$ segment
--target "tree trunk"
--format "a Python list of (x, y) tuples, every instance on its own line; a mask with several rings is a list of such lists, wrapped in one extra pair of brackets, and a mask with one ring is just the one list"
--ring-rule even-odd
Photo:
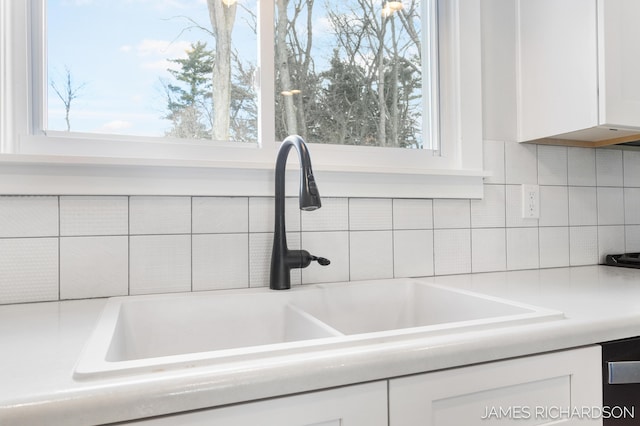
[(383, 17), (379, 41), (379, 46), (377, 55), (378, 67), (378, 105), (379, 109), (378, 126), (378, 146), (383, 147), (387, 146), (386, 135), (386, 111), (385, 88), (385, 77), (384, 54), (384, 38), (386, 25), (386, 17)]
[(212, 77), (213, 126), (212, 139), (225, 141), (230, 139), (230, 113), (231, 91), (231, 35), (238, 5), (234, 2), (227, 6), (222, 0), (207, 0), (210, 20), (216, 42), (215, 56)]
[[(282, 92), (289, 92), (296, 88), (292, 87), (288, 56), (288, 52), (286, 40), (288, 23), (287, 9), (289, 0), (276, 0), (277, 10), (276, 39), (276, 68), (278, 71)], [(298, 134), (298, 129), (296, 111), (293, 96), (289, 95), (282, 95), (284, 108), (284, 113), (285, 125), (287, 134)]]
[(399, 58), (395, 27), (395, 21), (391, 19), (392, 38), (393, 44), (392, 61), (392, 71), (390, 85), (392, 86), (389, 88), (391, 92), (390, 131), (391, 132), (389, 145), (395, 147), (399, 147), (399, 135), (398, 137), (399, 121), (398, 94), (398, 87), (399, 81), (398, 74)]

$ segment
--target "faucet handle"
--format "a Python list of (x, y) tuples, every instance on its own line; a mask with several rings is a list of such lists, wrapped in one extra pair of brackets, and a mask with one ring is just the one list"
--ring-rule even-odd
[(312, 261), (317, 261), (320, 265), (325, 266), (330, 265), (330, 260), (312, 255), (306, 250), (288, 250), (286, 255), (288, 260), (287, 262), (290, 268), (305, 268), (309, 266)]
[(329, 265), (331, 263), (330, 260), (322, 257), (317, 257), (312, 255), (311, 258), (312, 261), (317, 261), (320, 265), (325, 266)]

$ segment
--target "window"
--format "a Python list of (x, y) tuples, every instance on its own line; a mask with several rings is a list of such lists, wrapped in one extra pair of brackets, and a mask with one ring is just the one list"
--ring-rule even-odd
[(257, 113), (253, 74), (257, 64), (256, 0), (242, 0), (241, 5), (236, 2), (183, 0), (170, 2), (156, 1), (125, 1), (47, 0), (46, 21), (47, 79), (47, 101), (42, 130), (228, 141), (256, 142)]
[[(408, 148), (419, 148), (437, 146), (437, 134), (429, 132), (432, 122), (421, 118), (430, 116), (429, 111), (437, 111), (437, 95), (429, 92), (432, 69), (429, 65), (437, 60), (437, 55), (431, 55), (437, 38), (432, 36), (423, 37), (423, 21), (426, 31), (436, 24), (434, 2), (413, 0), (398, 1), (362, 0), (349, 0), (338, 2), (292, 1), (278, 0), (277, 6), (275, 55), (277, 66), (276, 99), (276, 124), (277, 138), (281, 139), (294, 132), (311, 142), (348, 145)], [(423, 123), (427, 127), (423, 138)]]
[[(290, 133), (299, 133), (311, 144), (315, 171), (330, 181), (328, 195), (415, 196), (408, 186), (423, 187), (418, 196), (477, 196), (481, 175), (481, 140), (479, 100), (479, 6), (472, 0), (439, 1), (433, 0), (316, 2), (312, 0), (191, 0), (173, 1), (28, 0), (2, 3), (2, 50), (0, 128), (1, 153), (24, 155), (2, 160), (32, 163), (34, 153), (43, 163), (123, 164), (181, 168), (250, 170), (268, 179), (277, 142)], [(354, 192), (345, 183), (351, 179), (362, 189)], [(228, 182), (232, 177), (219, 170), (215, 173)], [(394, 181), (406, 187), (399, 191)]]

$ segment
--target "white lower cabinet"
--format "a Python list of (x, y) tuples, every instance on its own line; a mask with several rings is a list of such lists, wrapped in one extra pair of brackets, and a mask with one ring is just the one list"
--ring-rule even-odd
[(390, 426), (413, 426), (534, 425), (601, 425), (602, 392), (601, 387), (601, 350), (599, 346), (583, 348), (446, 370), (390, 380), (389, 395)]
[(382, 381), (303, 394), (198, 411), (138, 421), (130, 423), (136, 425), (167, 425), (246, 426), (388, 426), (387, 397), (387, 381)]
[(144, 425), (303, 426), (430, 426), (591, 425), (602, 425), (601, 350), (598, 345), (582, 348), (468, 366), (369, 383), (196, 411), (137, 421), (129, 424)]

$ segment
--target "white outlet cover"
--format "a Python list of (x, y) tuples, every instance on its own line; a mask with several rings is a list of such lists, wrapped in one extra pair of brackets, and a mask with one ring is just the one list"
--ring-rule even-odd
[(538, 185), (533, 185), (524, 184), (522, 187), (522, 217), (526, 219), (539, 219), (540, 213), (540, 191)]

